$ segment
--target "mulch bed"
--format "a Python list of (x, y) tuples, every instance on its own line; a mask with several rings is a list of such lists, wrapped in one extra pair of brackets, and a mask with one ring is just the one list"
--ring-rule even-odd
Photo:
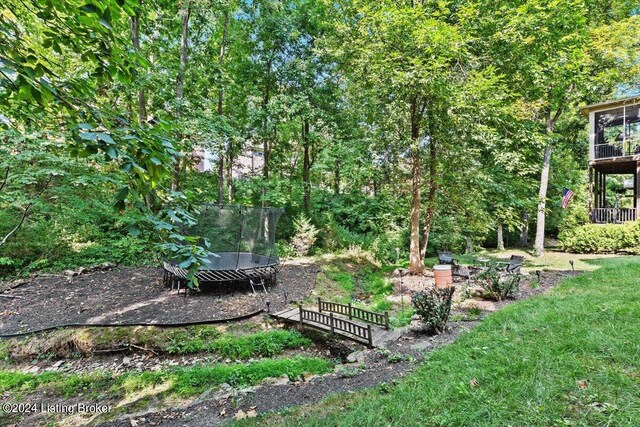
[(290, 301), (297, 301), (308, 297), (314, 287), (318, 269), (315, 265), (296, 262), (284, 263), (278, 275), (278, 284), (267, 293), (237, 292), (233, 294), (191, 293), (186, 297), (164, 287), (162, 283), (162, 268), (117, 268), (104, 271), (94, 271), (73, 277), (66, 275), (55, 275), (35, 277), (27, 283), (0, 293), (0, 328), (0, 335), (19, 334), (68, 325), (118, 325), (145, 324), (160, 325), (227, 320), (251, 315), (264, 309), (268, 300), (272, 312), (284, 309)]

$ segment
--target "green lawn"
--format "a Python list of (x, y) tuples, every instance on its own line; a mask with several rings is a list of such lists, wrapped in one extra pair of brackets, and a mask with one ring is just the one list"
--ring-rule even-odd
[(390, 425), (413, 426), (637, 426), (640, 422), (640, 259), (628, 257), (596, 261), (600, 269), (568, 280), (546, 294), (513, 304), (490, 316), (478, 327), (447, 347), (429, 354), (422, 367), (394, 386), (385, 385), (366, 392), (333, 396), (318, 405), (291, 410), (284, 414), (270, 416), (249, 423), (315, 426), (386, 426)]
[[(530, 252), (519, 249), (508, 249), (503, 251), (490, 250), (486, 250), (472, 254), (454, 254), (454, 258), (461, 264), (468, 265), (473, 265), (476, 258), (485, 258), (494, 261), (508, 261), (511, 255), (521, 255), (525, 258), (523, 266), (525, 271), (542, 270), (546, 269), (559, 270), (571, 270), (571, 266), (570, 261), (573, 261), (575, 270), (586, 271), (592, 271), (600, 267), (600, 260), (612, 258), (620, 258), (619, 255), (577, 254), (548, 250), (540, 257), (533, 256)], [(437, 257), (430, 257), (425, 259), (425, 265), (430, 268), (437, 263)]]

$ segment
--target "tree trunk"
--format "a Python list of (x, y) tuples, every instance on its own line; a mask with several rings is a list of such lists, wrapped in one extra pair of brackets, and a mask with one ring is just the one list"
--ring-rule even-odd
[(303, 156), (303, 169), (302, 173), (304, 193), (304, 209), (307, 214), (310, 210), (311, 193), (310, 174), (310, 164), (309, 129), (309, 123), (307, 118), (303, 119), (302, 128)]
[(550, 110), (547, 114), (546, 128), (549, 139), (544, 154), (540, 182), (539, 198), (537, 212), (536, 236), (534, 246), (534, 256), (541, 256), (544, 252), (544, 240), (546, 211), (546, 197), (548, 186), (552, 148), (552, 143), (550, 137), (554, 130), (555, 125), (562, 111), (560, 107), (552, 118)]
[[(142, 0), (139, 0), (137, 9), (135, 13), (131, 19), (131, 34), (133, 46), (136, 53), (139, 53), (140, 49), (139, 32), (139, 18), (140, 8), (142, 4)], [(146, 108), (146, 99), (144, 89), (140, 88), (137, 94), (138, 116), (138, 123), (142, 124), (146, 122), (147, 115)]]
[[(185, 72), (187, 63), (188, 43), (188, 29), (190, 14), (190, 2), (187, 0), (181, 12), (181, 44), (180, 67), (176, 81), (176, 97), (178, 104), (176, 117), (181, 119), (182, 111), (182, 101), (184, 97), (183, 90)], [(180, 187), (179, 176), (180, 178), (180, 162), (178, 158), (174, 167), (172, 185), (171, 187), (173, 191), (178, 191)], [(178, 134), (178, 139), (182, 139), (182, 135)]]
[[(220, 206), (223, 203), (224, 195), (224, 145), (221, 140), (218, 156), (217, 174), (218, 182), (217, 201)], [(222, 67), (226, 51), (228, 28), (230, 17), (229, 11), (225, 9), (224, 16), (223, 33), (218, 61), (218, 65), (221, 73), (222, 73)], [(217, 109), (218, 116), (223, 116), (223, 105), (224, 89), (222, 81), (218, 92)], [(229, 188), (231, 188), (233, 184), (229, 184)], [(229, 196), (231, 199), (231, 194)]]
[[(437, 172), (437, 149), (435, 137), (435, 129), (430, 115), (428, 123), (429, 129), (429, 190), (425, 215), (425, 220), (423, 230), (421, 248), (421, 255), (424, 260), (426, 256), (430, 234), (435, 215), (436, 199), (437, 188), (438, 189), (436, 176)], [(426, 107), (426, 101), (422, 108), (423, 112)]]
[(525, 247), (527, 247), (529, 243), (528, 241), (529, 227), (529, 214), (525, 211), (522, 212), (523, 224), (520, 235), (520, 246)]
[(412, 188), (411, 211), (410, 241), (409, 262), (409, 270), (411, 274), (419, 274), (423, 272), (424, 266), (420, 251), (420, 206), (421, 201), (420, 197), (420, 171), (421, 173), (419, 147), (420, 121), (418, 115), (418, 98), (414, 97), (411, 103), (411, 132), (412, 154), (411, 160), (412, 162)]
[(474, 250), (473, 249), (473, 241), (471, 237), (467, 236), (465, 238), (466, 247), (465, 245), (465, 254), (473, 254)]
[[(140, 17), (140, 9), (142, 5), (142, 0), (139, 0), (135, 13), (131, 19), (131, 35), (133, 47), (136, 53), (140, 53), (139, 25)], [(144, 88), (140, 87), (137, 93), (137, 117), (139, 126), (147, 122), (146, 98)], [(153, 198), (151, 192), (148, 192), (145, 196), (145, 204), (149, 209), (153, 209)]]
[(230, 204), (233, 199), (233, 160), (234, 162), (233, 147), (231, 143), (228, 150), (227, 165), (227, 197)]
[(335, 160), (334, 181), (334, 195), (338, 196), (340, 193), (340, 182), (341, 178), (340, 173), (340, 163), (338, 159)]
[(544, 153), (543, 164), (540, 181), (539, 198), (537, 210), (536, 236), (534, 246), (534, 256), (542, 256), (544, 252), (544, 245), (546, 209), (546, 198), (550, 167), (550, 162), (552, 151), (551, 143), (549, 141)]
[(269, 171), (270, 147), (267, 135), (268, 125), (268, 121), (267, 110), (270, 99), (270, 85), (272, 61), (270, 58), (267, 62), (265, 89), (263, 97), (263, 108), (264, 112), (263, 127), (263, 171), (264, 183), (262, 191), (263, 199), (263, 207), (267, 207), (268, 203), (266, 199), (268, 188)]
[(222, 205), (224, 202), (224, 174), (224, 154), (221, 146), (218, 156), (219, 158), (217, 164), (217, 201), (218, 205)]
[(497, 250), (501, 251), (505, 251), (503, 232), (503, 221), (500, 217), (497, 222)]

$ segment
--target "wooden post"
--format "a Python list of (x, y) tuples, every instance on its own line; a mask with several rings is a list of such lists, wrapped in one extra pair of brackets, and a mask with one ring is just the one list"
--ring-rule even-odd
[(300, 326), (303, 326), (303, 309), (301, 303), (299, 306), (299, 320)]
[(607, 174), (602, 172), (601, 177), (601, 199), (602, 207), (607, 208), (606, 192), (607, 178)]
[(352, 319), (352, 306), (350, 302), (348, 304), (348, 316), (351, 321)]
[(334, 332), (334, 319), (332, 311), (330, 314), (330, 328), (332, 335)]
[(592, 166), (589, 166), (589, 184), (588, 189), (589, 193), (588, 202), (588, 211), (591, 222), (594, 222), (593, 213), (593, 203), (594, 199), (593, 184), (593, 171), (594, 171)]
[(319, 297), (317, 298), (318, 304), (318, 311), (321, 312), (322, 312), (321, 305), (321, 298)]
[(385, 311), (385, 329), (389, 330), (390, 329), (389, 322), (389, 315), (388, 311)]
[(596, 184), (595, 189), (596, 193), (595, 198), (596, 196), (596, 208), (601, 208), (603, 207), (602, 202), (601, 186), (602, 182), (602, 176), (601, 172), (597, 171), (596, 172)]
[(369, 324), (367, 325), (368, 337), (368, 344), (369, 348), (373, 348), (373, 342), (371, 325)]
[(636, 210), (636, 220), (640, 220), (640, 162), (639, 160), (636, 164), (636, 173), (634, 178), (634, 182), (635, 198), (634, 202)]

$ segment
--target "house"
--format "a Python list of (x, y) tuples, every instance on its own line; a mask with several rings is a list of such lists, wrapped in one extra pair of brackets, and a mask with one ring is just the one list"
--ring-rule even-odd
[[(250, 147), (244, 149), (234, 160), (232, 170), (232, 175), (234, 179), (238, 179), (255, 176), (261, 174), (264, 164), (264, 157), (262, 151)], [(196, 161), (196, 169), (201, 172), (214, 172), (217, 170), (218, 154), (206, 149), (196, 149), (192, 154)]]
[(580, 110), (589, 117), (589, 168), (590, 196), (589, 207), (591, 220), (595, 223), (622, 223), (640, 219), (640, 95), (585, 106)]

